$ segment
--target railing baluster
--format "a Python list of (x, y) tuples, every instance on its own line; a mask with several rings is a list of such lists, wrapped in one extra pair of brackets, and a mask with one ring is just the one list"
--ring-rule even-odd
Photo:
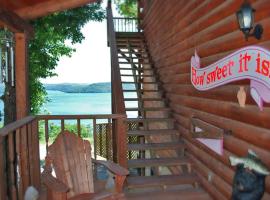
[(31, 124), (28, 124), (27, 127), (27, 134), (28, 146), (27, 144), (28, 149), (28, 153), (29, 163), (28, 162), (29, 168), (30, 184), (33, 185), (34, 180), (34, 176), (33, 159), (34, 159), (33, 156), (34, 151), (33, 153), (32, 135), (33, 134), (32, 132), (32, 128)]
[(127, 19), (124, 19), (124, 24), (125, 32), (128, 32), (126, 31), (127, 27)]
[(118, 118), (116, 121), (116, 133), (117, 133), (116, 137), (117, 149), (117, 153), (118, 163), (122, 166), (126, 168), (127, 168), (127, 141), (126, 128), (125, 123), (123, 118)]
[(61, 131), (64, 131), (65, 129), (65, 122), (63, 118), (61, 121)]
[[(116, 17), (118, 18), (113, 18), (113, 24), (115, 32), (140, 32), (139, 27), (139, 19), (137, 18), (120, 18)], [(109, 37), (109, 34), (108, 35)]]
[(1, 180), (0, 189), (0, 199), (4, 199), (3, 200), (7, 198), (7, 185), (6, 181), (5, 166), (5, 160), (6, 162), (5, 156), (6, 158), (5, 151), (5, 146), (4, 137), (1, 137), (0, 135), (0, 162), (1, 160), (0, 165), (0, 177), (4, 177), (2, 178), (4, 179), (0, 178), (3, 180)]
[(49, 120), (45, 119), (45, 135), (46, 149), (46, 154), (48, 154), (48, 148), (49, 136), (49, 132), (48, 121)]
[[(122, 121), (126, 118), (126, 114), (113, 114), (109, 115), (78, 115), (80, 116), (74, 115), (46, 115), (38, 116), (38, 120), (45, 120), (45, 129), (44, 127), (45, 133), (46, 145), (46, 150), (48, 147), (48, 143), (54, 141), (49, 141), (50, 132), (49, 125), (50, 120), (77, 120), (77, 130), (80, 130), (80, 134), (82, 137), (82, 124), (81, 120), (87, 119), (92, 119), (92, 124), (91, 125), (93, 129), (92, 135), (94, 142), (93, 140), (94, 147), (93, 151), (95, 159), (99, 155), (106, 157), (111, 160), (113, 156), (116, 161), (120, 161), (119, 165), (120, 164), (124, 166), (126, 158), (126, 152), (117, 152), (118, 149), (122, 150), (127, 148), (125, 147), (121, 147), (117, 145), (122, 145), (126, 146), (125, 142), (119, 142), (118, 139), (126, 138), (126, 130), (122, 129), (124, 125), (124, 123), (116, 122), (119, 117)], [(97, 119), (103, 119), (109, 120), (104, 124), (97, 124)], [(99, 147), (103, 147), (103, 151), (99, 152)], [(112, 119), (114, 121), (114, 125), (112, 128), (111, 126)], [(100, 140), (99, 139), (99, 133), (102, 133)], [(119, 156), (123, 156), (123, 158), (119, 158)], [(124, 136), (120, 135), (124, 133)], [(112, 148), (114, 149), (112, 154)]]
[(78, 136), (81, 137), (81, 128), (80, 119), (77, 119), (77, 126)]
[[(40, 176), (39, 151), (34, 150), (34, 142), (38, 142), (38, 134), (37, 123), (34, 130), (31, 123), (36, 117), (29, 116), (19, 120), (11, 123), (0, 129), (0, 178), (1, 176), (0, 185), (0, 199), (7, 200), (5, 199), (16, 200), (23, 200), (25, 191), (28, 186), (32, 185), (39, 189), (40, 183), (35, 184), (35, 178), (40, 181), (39, 177), (35, 176)], [(38, 163), (36, 168), (34, 168), (34, 163)], [(35, 141), (32, 139), (35, 134), (36, 136)], [(37, 158), (35, 162), (35, 155)]]
[(119, 25), (119, 21), (121, 20), (117, 19), (118, 23), (117, 29), (115, 30), (120, 30)]
[(15, 164), (15, 152), (14, 137), (14, 133), (12, 133), (8, 135), (8, 151), (9, 169), (9, 181), (10, 179), (9, 185), (9, 189), (11, 194), (11, 198), (12, 200), (16, 200), (17, 198), (16, 180), (15, 169), (14, 162)]
[(16, 153), (17, 157), (16, 161), (18, 169), (18, 173), (16, 178), (18, 182), (17, 181), (18, 189), (18, 199), (22, 200), (23, 198), (23, 183), (21, 178), (22, 174), (22, 167), (21, 156), (22, 158), (21, 153), (21, 131), (22, 130), (18, 129), (16, 131)]
[(23, 193), (24, 193), (26, 189), (30, 184), (29, 169), (29, 165), (28, 150), (28, 142), (27, 131), (27, 127), (25, 124), (21, 129), (21, 150), (20, 148), (21, 152), (21, 174), (22, 172), (21, 176), (23, 188)]
[(97, 137), (96, 133), (97, 135), (96, 128), (96, 120), (94, 117), (93, 122), (93, 133), (94, 147), (94, 156), (96, 160), (97, 156), (97, 148), (96, 150), (97, 144)]
[(32, 127), (32, 142), (33, 154), (33, 158), (32, 162), (34, 174), (33, 181), (33, 186), (35, 186), (38, 190), (40, 187), (40, 163), (39, 144), (38, 125), (38, 121), (36, 120), (34, 120), (31, 125)]
[(110, 154), (111, 150), (110, 152), (111, 148), (111, 140), (112, 142), (111, 133), (111, 120), (109, 117), (108, 122), (108, 128), (106, 132), (106, 157), (109, 161), (111, 158), (111, 154), (110, 156), (111, 152)]

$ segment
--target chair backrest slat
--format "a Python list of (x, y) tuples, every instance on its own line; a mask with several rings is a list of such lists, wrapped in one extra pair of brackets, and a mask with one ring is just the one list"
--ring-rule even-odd
[(48, 152), (53, 164), (57, 179), (58, 179), (67, 185), (70, 189), (67, 195), (69, 198), (79, 194), (88, 193), (93, 193), (94, 191), (93, 180), (93, 176), (91, 156), (91, 147), (90, 142), (82, 139), (76, 135), (67, 131), (62, 131), (57, 137), (54, 143), (49, 146)]

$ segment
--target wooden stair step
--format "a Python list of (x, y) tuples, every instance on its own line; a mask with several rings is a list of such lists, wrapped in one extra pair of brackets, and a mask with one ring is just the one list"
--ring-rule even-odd
[(148, 69), (142, 69), (136, 68), (138, 69), (134, 68), (136, 69), (132, 68), (126, 68), (123, 67), (119, 69), (122, 70), (130, 70), (143, 71), (152, 71), (154, 70), (150, 68)]
[(143, 33), (141, 32), (116, 32), (115, 35), (116, 33), (116, 38), (129, 38), (127, 39), (132, 38), (138, 38), (143, 39), (144, 37)]
[(138, 59), (149, 59), (148, 56), (138, 56), (140, 57), (136, 56), (131, 56), (127, 55), (125, 56), (118, 56), (118, 58), (125, 59), (131, 59), (129, 58)]
[(125, 84), (140, 84), (138, 83), (143, 84), (160, 84), (157, 82), (146, 82), (138, 81), (140, 82), (127, 81), (123, 81), (120, 83)]
[(131, 49), (132, 50), (136, 49), (136, 50), (138, 49), (147, 50), (147, 46), (142, 43), (141, 44), (135, 43), (129, 43), (131, 44), (126, 43), (122, 43), (118, 42), (117, 45), (118, 48), (129, 50)]
[(173, 149), (177, 149), (184, 148), (183, 143), (181, 142), (168, 142), (166, 143), (155, 143), (139, 144), (128, 144), (128, 149), (129, 151), (142, 150), (160, 150)]
[(189, 165), (190, 163), (188, 159), (184, 158), (153, 158), (149, 159), (136, 159), (128, 160), (128, 168), (139, 168), (155, 166), (174, 166), (185, 165)]
[(199, 181), (197, 176), (193, 173), (184, 173), (186, 174), (178, 175), (172, 175), (152, 176), (144, 176), (128, 177), (127, 180), (127, 184), (128, 188), (148, 187), (162, 186), (171, 185), (191, 184), (195, 183)]
[(211, 196), (206, 192), (200, 188), (194, 188), (190, 189), (182, 189), (171, 191), (164, 190), (162, 191), (154, 191), (134, 192), (130, 192), (125, 194), (125, 197), (129, 200), (165, 200), (163, 199), (170, 200), (212, 200)]
[(115, 41), (117, 42), (115, 43), (120, 44), (145, 44), (143, 40), (139, 39), (140, 40), (136, 39), (129, 40), (127, 39), (119, 39)]
[(145, 63), (143, 62), (131, 62), (133, 63), (129, 62), (117, 62), (120, 64), (137, 64), (135, 65), (140, 64), (152, 64), (148, 62)]
[(138, 130), (128, 131), (128, 136), (142, 136), (159, 135), (170, 135), (179, 134), (179, 131), (174, 129), (167, 129), (161, 130), (163, 129), (159, 129), (157, 130)]
[(127, 38), (128, 39), (124, 38), (123, 39), (121, 38), (116, 38), (116, 43), (123, 44), (145, 44), (146, 46), (146, 41), (142, 38), (131, 38), (133, 39), (129, 38), (131, 39)]
[(139, 37), (135, 38), (137, 37), (130, 38), (132, 37), (125, 37), (127, 38), (122, 37), (118, 37), (117, 36), (116, 41), (135, 41), (144, 42), (144, 38)]
[(140, 41), (136, 40), (138, 41), (118, 41), (120, 40), (116, 41), (117, 46), (118, 45), (125, 46), (131, 45), (129, 46), (137, 46), (135, 47), (140, 46), (138, 47), (145, 46), (146, 48), (146, 44), (144, 42)]
[(124, 98), (125, 101), (163, 101), (166, 99), (162, 98)]
[(117, 49), (121, 51), (122, 52), (126, 52), (124, 53), (128, 52), (130, 54), (137, 54), (137, 52), (144, 53), (142, 54), (147, 54), (148, 56), (148, 52), (149, 52), (147, 48), (143, 46), (134, 46), (128, 47), (125, 45), (117, 45)]
[[(127, 122), (139, 122), (137, 123), (143, 122), (141, 123), (148, 122), (173, 122), (176, 120), (172, 118), (129, 118), (128, 117)], [(167, 130), (166, 128), (165, 130)]]
[(155, 75), (147, 75), (141, 74), (143, 75), (139, 75), (135, 74), (137, 75), (129, 74), (121, 74), (121, 76), (126, 77), (155, 77)]
[(142, 43), (127, 43), (117, 42), (117, 46), (118, 48), (121, 47), (128, 49), (137, 48), (146, 48), (146, 46)]
[(124, 88), (123, 92), (163, 92), (159, 90), (149, 90), (145, 89), (133, 90), (125, 90)]
[(147, 56), (147, 52), (138, 52), (126, 51), (122, 51), (118, 49), (118, 54), (130, 54), (141, 55), (145, 55), (146, 54)]
[(124, 110), (129, 111), (170, 111), (171, 109), (167, 107), (150, 107), (148, 108), (127, 108)]

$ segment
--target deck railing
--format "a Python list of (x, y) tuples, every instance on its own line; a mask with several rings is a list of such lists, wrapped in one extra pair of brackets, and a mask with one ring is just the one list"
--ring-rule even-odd
[[(39, 150), (39, 140), (44, 138), (47, 150), (50, 143), (52, 143), (59, 133), (64, 130), (68, 130), (73, 132), (84, 138), (89, 139), (94, 145), (94, 156), (97, 157), (99, 155), (113, 161), (113, 159), (121, 165), (125, 165), (126, 156), (126, 150), (123, 155), (122, 148), (123, 142), (118, 138), (122, 138), (120, 134), (125, 134), (126, 128), (126, 115), (120, 114), (109, 114), (107, 115), (39, 115), (35, 117), (31, 116), (22, 119), (7, 125), (0, 129), (0, 200), (13, 199), (22, 200), (25, 192), (28, 186), (33, 186), (38, 189), (40, 189), (40, 178), (41, 166)], [(123, 156), (125, 159), (120, 157)]]
[(118, 128), (124, 126), (125, 120), (126, 115), (116, 114), (110, 115), (40, 115), (37, 117), (39, 122), (39, 132), (40, 138), (44, 138), (46, 146), (46, 151), (48, 151), (48, 147), (54, 140), (61, 131), (68, 130), (76, 134), (80, 137), (90, 140), (90, 143), (95, 147), (92, 151), (94, 157), (101, 156), (109, 160), (113, 160), (119, 156), (117, 150), (113, 147), (118, 145), (119, 141), (116, 140), (114, 133), (117, 133), (117, 130), (113, 131), (113, 127), (112, 124), (116, 124)]
[(138, 22), (138, 18), (126, 18), (114, 17), (113, 19), (115, 32), (137, 32), (141, 31), (139, 29)]
[[(120, 69), (118, 59), (118, 53), (116, 43), (116, 39), (111, 6), (111, 1), (108, 1), (107, 14), (107, 27), (108, 45), (110, 46), (111, 54), (111, 71), (112, 105), (112, 114), (121, 114), (126, 115), (125, 109), (125, 105), (124, 101), (123, 90), (121, 80)], [(117, 152), (117, 159), (115, 156), (114, 161), (117, 162), (124, 167), (127, 167), (127, 139), (126, 126), (121, 122), (116, 123), (112, 123), (113, 127), (112, 126), (114, 138), (117, 142), (113, 147)]]
[(35, 117), (30, 116), (12, 123), (0, 129), (0, 178), (1, 176), (0, 185), (0, 199), (15, 199), (22, 200), (25, 191), (27, 187), (31, 185), (39, 189), (40, 187), (40, 170), (39, 147), (39, 140), (37, 132), (38, 128), (38, 124)]

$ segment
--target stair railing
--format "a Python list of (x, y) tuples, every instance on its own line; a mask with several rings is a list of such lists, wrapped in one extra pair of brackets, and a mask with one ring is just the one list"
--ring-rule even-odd
[[(121, 80), (120, 69), (118, 59), (118, 53), (117, 49), (115, 32), (114, 27), (112, 11), (111, 6), (111, 0), (108, 0), (107, 13), (107, 28), (108, 46), (110, 46), (111, 58), (111, 82), (112, 104), (112, 114), (122, 114), (126, 115), (124, 99), (123, 90)], [(121, 120), (113, 121), (113, 148), (114, 162), (116, 162), (122, 166), (127, 168), (127, 130), (125, 120), (126, 118)]]
[(138, 18), (125, 18), (119, 17), (115, 17), (113, 18), (115, 30), (117, 32), (140, 32), (138, 24), (139, 23)]

